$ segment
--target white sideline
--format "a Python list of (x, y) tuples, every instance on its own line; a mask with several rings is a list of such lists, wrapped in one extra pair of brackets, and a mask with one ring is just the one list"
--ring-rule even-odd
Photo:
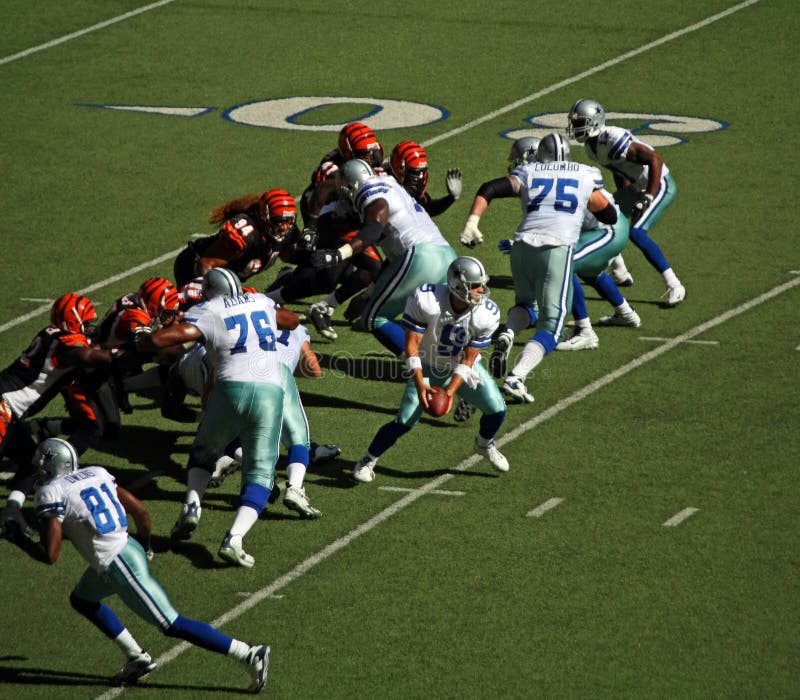
[[(455, 472), (464, 472), (483, 458), (473, 454), (445, 473), (413, 491), (318, 552), (312, 555), (285, 574), (252, 595), (210, 624), (220, 627), (236, 619), (264, 600), (271, 597), (321, 563), (422, 497), (438, 490), (447, 482), (456, 476)], [(795, 278), (698, 326), (633, 360), (559, 401), (551, 407), (515, 428), (497, 441), (498, 445), (502, 446), (514, 440), (614, 381), (645, 364), (678, 347), (686, 340), (701, 334), (799, 285), (800, 278)], [(160, 656), (157, 661), (160, 665), (170, 662), (192, 645), (182, 642)], [(123, 688), (114, 688), (99, 696), (96, 700), (109, 700), (122, 692)]]

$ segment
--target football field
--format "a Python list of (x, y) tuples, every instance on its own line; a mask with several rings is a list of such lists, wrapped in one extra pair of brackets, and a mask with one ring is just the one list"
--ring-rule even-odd
[[(678, 185), (677, 199), (652, 232), (688, 291), (682, 305), (664, 308), (662, 279), (633, 245), (624, 254), (636, 284), (622, 291), (643, 320), (640, 328), (596, 328), (601, 346), (593, 351), (551, 354), (526, 381), (535, 403), (510, 406), (497, 440), (512, 469), (500, 475), (472, 451), (479, 419), (427, 418), (380, 459), (374, 483), (355, 485), (350, 474), (378, 429), (395, 415), (402, 393), (397, 363), (373, 337), (334, 315), (335, 342), (310, 331), (325, 370), (321, 379), (298, 379), (314, 440), (341, 446), (338, 459), (309, 469), (305, 491), (324, 517), (304, 521), (277, 500), (245, 540), (255, 568), (229, 568), (216, 554), (238, 501), (238, 474), (205, 495), (202, 520), (190, 541), (172, 544), (168, 536), (182, 503), (187, 455), (197, 426), (161, 418), (156, 394), (134, 395), (119, 437), (85, 453), (82, 462), (107, 466), (152, 511), (155, 555), (151, 568), (182, 615), (211, 622), (239, 640), (272, 644), (273, 660), (265, 692), (276, 698), (800, 698), (800, 565), (798, 479), (800, 460), (800, 266), (793, 217), (796, 174), (800, 15), (791, 0), (544, 3), (540, 2), (370, 3), (174, 0), (2, 1), (7, 29), (0, 41), (3, 188), (1, 233), (0, 368), (12, 362), (47, 322), (51, 301), (69, 290), (89, 295), (100, 314), (151, 275), (172, 276), (172, 261), (194, 234), (211, 234), (210, 209), (243, 194), (282, 187), (298, 197), (344, 122), (370, 123), (388, 152), (401, 140), (416, 140), (428, 150), (431, 196), (445, 195), (445, 172), (453, 166), (464, 170), (463, 197), (434, 221), (458, 252), (482, 259), (503, 316), (515, 302), (508, 258), (496, 248), (520, 223), (519, 203), (495, 201), (481, 220), (484, 244), (471, 250), (457, 243), (475, 192), (483, 182), (506, 174), (509, 146), (518, 136), (565, 130), (568, 107), (587, 96), (604, 105), (609, 123), (625, 127), (660, 150)], [(221, 697), (246, 691), (248, 676), (235, 662), (166, 638), (114, 599), (107, 601), (160, 666), (134, 689), (111, 689), (108, 681), (124, 661), (116, 646), (70, 608), (69, 594), (85, 565), (67, 545), (54, 568), (38, 562), (26, 547), (0, 539), (5, 604), (0, 639), (1, 698)], [(592, 320), (612, 312), (608, 304), (586, 289)], [(0, 506), (8, 496), (11, 464), (2, 462)], [(278, 265), (251, 279), (260, 290), (273, 281)], [(40, 415), (65, 415), (58, 397)], [(582, 147), (573, 142), (573, 159), (588, 162)], [(521, 333), (512, 360), (530, 334)]]

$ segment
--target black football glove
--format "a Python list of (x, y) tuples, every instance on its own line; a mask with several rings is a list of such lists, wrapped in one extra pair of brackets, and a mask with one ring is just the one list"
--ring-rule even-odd
[(631, 217), (632, 223), (636, 223), (643, 215), (652, 203), (654, 198), (650, 193), (645, 192), (641, 194), (633, 206)]
[(319, 249), (312, 253), (311, 258), (312, 267), (316, 269), (322, 269), (338, 265), (342, 260), (342, 255), (338, 249)]
[(299, 237), (297, 244), (297, 250), (312, 253), (316, 250), (317, 234), (313, 229), (306, 228), (302, 232)]

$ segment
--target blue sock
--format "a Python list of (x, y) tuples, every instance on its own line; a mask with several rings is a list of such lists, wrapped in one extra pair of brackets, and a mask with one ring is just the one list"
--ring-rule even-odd
[(270, 489), (254, 483), (247, 483), (243, 485), (241, 493), (239, 506), (246, 506), (252, 508), (260, 515), (263, 510), (266, 506), (270, 493)]
[(167, 636), (179, 638), (199, 647), (222, 654), (228, 654), (233, 639), (223, 634), (207, 623), (190, 619), (179, 615), (169, 628), (164, 632)]
[(499, 430), (506, 416), (506, 412), (504, 410), (492, 414), (482, 415), (480, 419), (479, 434), (484, 439), (489, 440), (493, 439), (496, 434)]
[(378, 327), (374, 327), (372, 332), (376, 339), (396, 356), (404, 352), (405, 344), (405, 332), (401, 325), (391, 321)]
[(541, 330), (534, 335), (532, 339), (540, 343), (543, 347), (546, 355), (552, 352), (555, 347), (557, 342), (553, 334), (549, 331)]
[(601, 272), (596, 278), (585, 277), (584, 280), (592, 286), (602, 297), (608, 301), (615, 307), (622, 305), (625, 301), (623, 296), (609, 274), (605, 272)]
[(381, 427), (375, 436), (367, 451), (374, 457), (379, 457), (396, 443), (398, 439), (411, 430), (411, 428), (396, 421), (393, 421)]
[(92, 601), (87, 601), (76, 596), (74, 592), (70, 595), (70, 602), (73, 608), (91, 622), (107, 636), (112, 640), (116, 638), (125, 628), (114, 612), (107, 606), (98, 602)]
[(572, 309), (573, 317), (577, 320), (588, 318), (588, 311), (586, 305), (585, 293), (577, 275), (573, 274), (573, 296)]
[(289, 448), (287, 455), (287, 461), (289, 464), (294, 463), (300, 463), (307, 467), (308, 467), (310, 459), (309, 448), (304, 445), (294, 445)]
[(641, 228), (634, 227), (630, 229), (630, 239), (636, 246), (640, 248), (650, 264), (662, 273), (670, 267), (663, 253), (657, 243), (648, 235), (647, 231)]

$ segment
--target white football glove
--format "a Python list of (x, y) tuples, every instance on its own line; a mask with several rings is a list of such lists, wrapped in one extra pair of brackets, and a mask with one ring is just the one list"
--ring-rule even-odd
[(459, 239), (462, 244), (471, 248), (479, 244), (483, 243), (484, 238), (482, 233), (478, 228), (478, 224), (480, 217), (476, 215), (470, 215), (462, 232)]
[(462, 182), (463, 174), (460, 168), (452, 168), (447, 170), (446, 181), (446, 187), (449, 194), (456, 200), (459, 198), (462, 192)]

